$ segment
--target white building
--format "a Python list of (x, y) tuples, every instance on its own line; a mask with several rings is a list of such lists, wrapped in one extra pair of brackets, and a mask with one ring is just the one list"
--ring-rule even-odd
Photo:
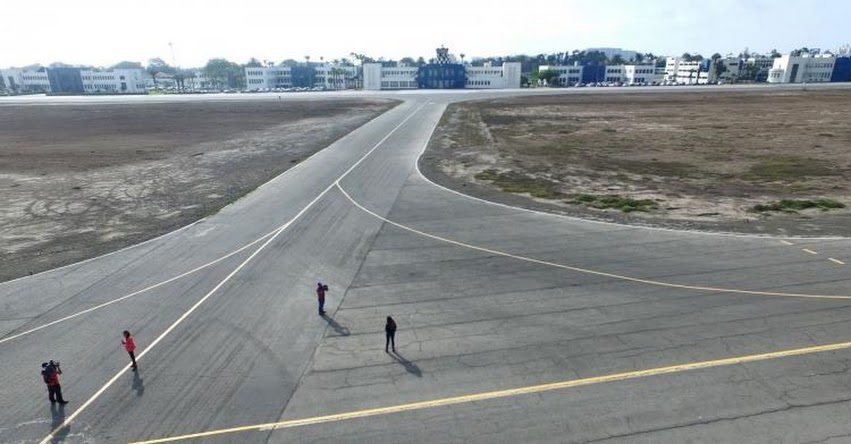
[(706, 59), (699, 61), (687, 61), (681, 57), (669, 57), (666, 59), (665, 74), (665, 82), (673, 84), (688, 85), (706, 84), (715, 83), (716, 79), (714, 61)]
[(656, 77), (656, 67), (652, 64), (648, 64), (646, 65), (624, 65), (622, 83), (628, 85), (649, 85), (659, 83)]
[(773, 64), (768, 76), (768, 82), (773, 83), (806, 83), (829, 82), (833, 73), (836, 61), (836, 57), (831, 54), (815, 54), (817, 55), (804, 54), (800, 56), (793, 56), (787, 54), (773, 60)]
[(120, 93), (137, 94), (146, 92), (146, 81), (147, 73), (140, 69), (117, 69), (109, 71), (80, 70), (83, 87), (85, 93)]
[(520, 88), (521, 76), (521, 63), (517, 62), (504, 62), (501, 67), (493, 67), (489, 62), (481, 67), (466, 65), (466, 70), (467, 78), (465, 87), (469, 89), (511, 89)]
[[(415, 89), (419, 87), (419, 67), (408, 66), (390, 67), (385, 67), (378, 63), (365, 63), (363, 67), (363, 88), (367, 90), (386, 90)], [(474, 89), (502, 89), (519, 88), (521, 79), (521, 64), (517, 62), (506, 62), (500, 67), (495, 67), (489, 64), (479, 67), (468, 65), (464, 65), (466, 77), (464, 84), (465, 88)]]
[(379, 63), (364, 63), (363, 70), (364, 81), (363, 88), (367, 90), (387, 90), (414, 89), (418, 88), (418, 83), (417, 79), (419, 68), (415, 66), (384, 67)]
[[(618, 85), (650, 85), (658, 82), (656, 78), (656, 67), (652, 64), (645, 65), (606, 65), (604, 71), (601, 70), (599, 81), (602, 83)], [(543, 65), (538, 68), (539, 72), (546, 71), (555, 71), (560, 74), (550, 82), (550, 86), (575, 86), (583, 82), (584, 67), (579, 64), (564, 66), (560, 65), (556, 66)]]
[(603, 80), (604, 83), (609, 84), (614, 84), (618, 85), (622, 84), (625, 77), (625, 65), (606, 65)]
[(0, 72), (7, 90), (20, 92), (93, 93), (125, 93), (129, 94), (145, 92), (145, 71), (138, 69), (120, 69), (105, 71), (75, 68), (61, 68), (65, 74), (71, 73), (71, 77), (80, 76), (76, 83), (78, 89), (82, 84), (82, 90), (53, 91), (50, 80), (50, 72), (53, 68), (46, 68), (35, 71), (26, 71), (19, 69), (5, 69)]
[(26, 71), (14, 68), (0, 70), (0, 75), (2, 75), (6, 89), (10, 91), (14, 91), (23, 92), (27, 91), (40, 92), (50, 92), (50, 85), (47, 70), (43, 69), (38, 71)]
[(353, 66), (348, 66), (328, 64), (312, 64), (308, 65), (267, 67), (246, 67), (246, 89), (251, 90), (271, 90), (283, 88), (291, 88), (295, 86), (314, 87), (329, 89), (344, 89), (354, 87), (357, 74), (357, 68)]
[(545, 65), (539, 66), (538, 72), (549, 71), (555, 71), (559, 73), (558, 77), (552, 79), (550, 83), (551, 86), (574, 86), (582, 82), (583, 74), (583, 66), (577, 64), (575, 65), (557, 65), (553, 66)]

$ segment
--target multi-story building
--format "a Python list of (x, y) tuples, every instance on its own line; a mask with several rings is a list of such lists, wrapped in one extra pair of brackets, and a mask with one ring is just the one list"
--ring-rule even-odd
[(648, 64), (644, 65), (624, 65), (623, 76), (621, 83), (629, 85), (650, 85), (658, 83), (656, 76), (656, 67), (652, 64)]
[(576, 64), (568, 66), (553, 66), (543, 65), (539, 67), (539, 71), (556, 71), (560, 75), (549, 82), (551, 86), (573, 86), (584, 83), (598, 83), (632, 85), (650, 85), (657, 82), (655, 65), (590, 65), (584, 66)]
[(506, 62), (497, 68), (487, 63), (483, 66), (474, 66), (458, 63), (437, 63), (414, 67), (410, 66), (386, 67), (379, 63), (367, 63), (363, 65), (363, 88), (369, 90), (416, 89), (416, 88), (435, 89), (467, 88), (472, 89), (503, 89), (520, 87), (521, 66), (520, 62)]
[(25, 71), (21, 69), (11, 68), (0, 71), (0, 75), (2, 75), (6, 89), (13, 92), (50, 92), (50, 82), (46, 68), (42, 68), (38, 70), (29, 71)]
[(271, 90), (284, 88), (301, 87), (311, 88), (318, 87), (329, 89), (344, 89), (354, 87), (357, 76), (357, 68), (353, 66), (348, 66), (328, 64), (315, 64), (311, 63), (292, 66), (262, 67), (246, 67), (246, 88), (250, 90)]
[(519, 88), (521, 79), (521, 64), (518, 62), (504, 62), (501, 67), (495, 67), (488, 63), (481, 67), (471, 66), (465, 65), (466, 69), (466, 80), (465, 87), (471, 89), (504, 89)]
[(773, 59), (773, 66), (769, 72), (768, 79), (769, 83), (805, 83), (830, 82), (833, 74), (836, 63), (836, 57), (831, 54), (804, 54), (799, 56), (787, 55), (789, 54)]
[(570, 65), (565, 66), (557, 65), (552, 66), (548, 65), (543, 65), (538, 67), (538, 72), (549, 71), (556, 71), (560, 76), (553, 78), (550, 82), (550, 86), (574, 86), (582, 82), (583, 73), (584, 67), (578, 64)]
[(367, 63), (362, 66), (364, 82), (362, 87), (367, 90), (390, 90), (415, 89), (419, 88), (418, 81), (419, 66), (409, 66), (385, 67), (380, 63)]
[(11, 91), (22, 92), (41, 92), (57, 94), (113, 93), (118, 94), (123, 93), (132, 94), (145, 92), (145, 71), (138, 69), (118, 69), (106, 71), (67, 67), (58, 68), (42, 68), (38, 70), (26, 71), (19, 69), (5, 69), (0, 71), (7, 89)]
[[(116, 69), (109, 71), (80, 70), (79, 75), (81, 79), (82, 88), (84, 93), (122, 93), (137, 94), (146, 92), (146, 75), (145, 71), (138, 69)], [(53, 70), (48, 69), (49, 72)]]
[(686, 60), (681, 57), (668, 57), (666, 61), (664, 81), (671, 84), (688, 85), (705, 84), (716, 83), (715, 63), (710, 59), (696, 60)]

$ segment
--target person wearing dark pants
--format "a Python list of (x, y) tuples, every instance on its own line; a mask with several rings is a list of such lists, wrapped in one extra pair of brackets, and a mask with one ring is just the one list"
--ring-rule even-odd
[(134, 340), (129, 331), (126, 330), (122, 332), (124, 338), (121, 342), (125, 349), (128, 353), (131, 359), (132, 367), (133, 371), (137, 370), (137, 365), (135, 357), (135, 350), (136, 348)]
[(42, 373), (44, 381), (46, 384), (48, 389), (50, 404), (58, 403), (62, 405), (69, 403), (62, 396), (61, 388), (58, 375), (63, 373), (62, 372), (58, 362), (51, 361), (48, 363), (42, 363)]
[(328, 290), (328, 286), (318, 282), (316, 291), (318, 300), (319, 315), (321, 316), (325, 315), (324, 307), (325, 301), (325, 295)]
[(386, 337), (385, 352), (388, 352), (388, 347), (392, 346), (392, 350), (395, 354), (395, 335), (397, 327), (395, 322), (391, 316), (387, 316), (386, 320), (385, 329)]

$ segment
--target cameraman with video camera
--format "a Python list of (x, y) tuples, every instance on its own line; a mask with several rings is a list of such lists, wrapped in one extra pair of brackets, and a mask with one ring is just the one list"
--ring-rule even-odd
[(42, 373), (43, 379), (47, 386), (49, 394), (49, 399), (52, 404), (57, 402), (61, 405), (67, 404), (69, 401), (64, 400), (62, 394), (58, 375), (62, 374), (59, 362), (51, 360), (48, 362), (42, 363)]
[(318, 282), (316, 291), (317, 293), (319, 313), (320, 317), (325, 315), (324, 307), (325, 301), (325, 297), (326, 293), (329, 289), (328, 285), (323, 284), (322, 282)]

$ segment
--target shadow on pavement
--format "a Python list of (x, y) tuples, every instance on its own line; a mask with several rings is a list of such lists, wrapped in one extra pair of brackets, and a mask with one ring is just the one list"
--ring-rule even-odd
[[(51, 404), (51, 413), (52, 417), (51, 424), (51, 431), (55, 431), (62, 426), (65, 421), (66, 416), (65, 413), (65, 406), (61, 404)], [(69, 427), (66, 426), (56, 432), (51, 441), (52, 443), (63, 442), (69, 433)]]
[(131, 387), (135, 391), (137, 396), (141, 397), (144, 392), (144, 388), (143, 379), (141, 378), (140, 371), (137, 369), (133, 374), (133, 378)]
[(408, 360), (398, 352), (394, 351), (394, 352), (390, 354), (395, 360), (405, 367), (407, 372), (414, 375), (418, 377), (422, 377), (422, 373), (419, 367), (414, 363)]
[(350, 336), (350, 331), (348, 327), (343, 326), (338, 323), (332, 318), (326, 314), (321, 314), (322, 318), (325, 319), (338, 335), (345, 336)]

